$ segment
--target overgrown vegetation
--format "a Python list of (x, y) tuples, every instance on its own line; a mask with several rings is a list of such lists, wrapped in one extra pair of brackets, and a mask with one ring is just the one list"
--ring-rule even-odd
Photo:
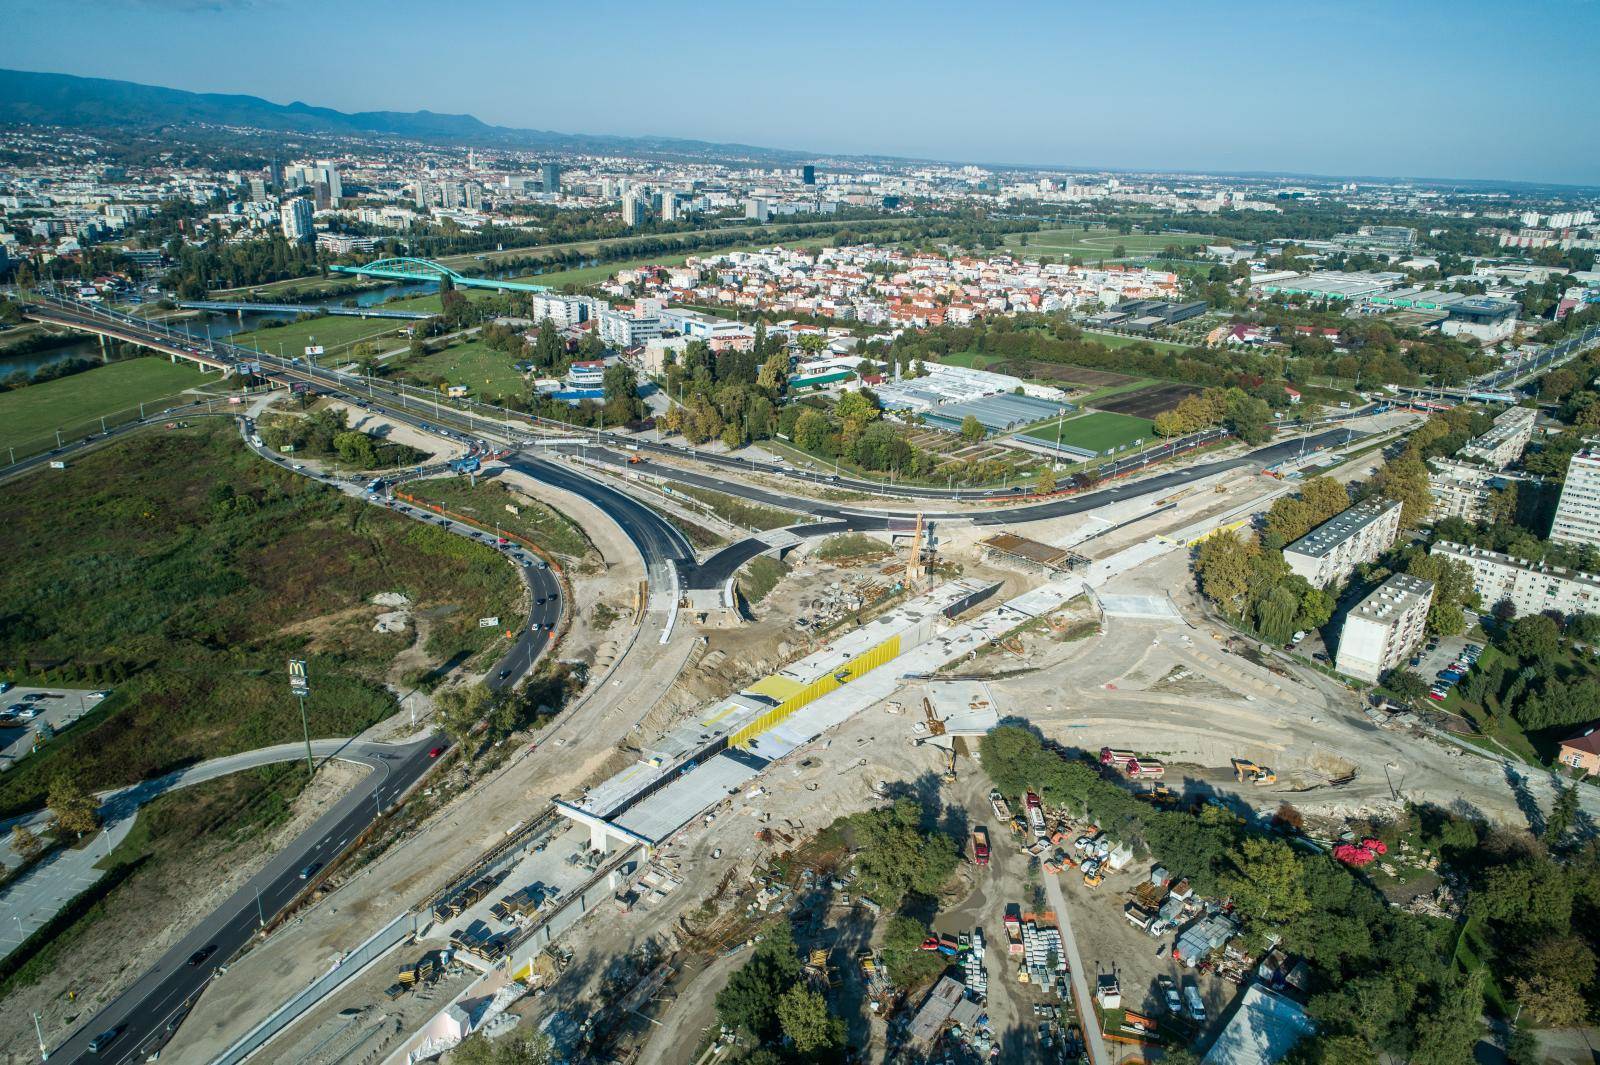
[(275, 451), (292, 448), (294, 454), (332, 460), (338, 464), (361, 470), (381, 469), (413, 464), (425, 457), (425, 453), (403, 444), (389, 441), (348, 427), (348, 416), (344, 410), (329, 407), (311, 411), (305, 415), (281, 414), (264, 418), (257, 422), (258, 433), (264, 444)]
[(463, 661), (494, 642), (495, 633), (477, 628), (478, 616), (512, 616), (520, 593), (516, 576), (491, 550), (347, 498), (326, 487), (263, 463), (240, 444), (230, 424), (216, 423), (142, 437), (82, 457), (68, 470), (14, 482), (0, 498), (9, 552), (0, 580), (0, 661), (8, 675), (115, 688), (117, 692), (86, 718), (0, 778), (0, 816), (39, 808), (52, 778), (68, 771), (91, 790), (129, 783), (205, 758), (300, 737), (299, 712), (281, 674), (287, 657), (308, 657), (313, 684), (307, 710), (315, 736), (350, 736), (393, 711), (393, 698), (383, 685), (391, 659), (412, 639), (409, 634), (373, 632), (372, 595), (400, 592), (429, 617), (428, 651), (440, 661)]
[(400, 491), (470, 518), (486, 528), (498, 528), (515, 533), (553, 553), (576, 559), (588, 553), (591, 545), (582, 529), (562, 513), (543, 503), (514, 491), (509, 485), (496, 479), (479, 479), (476, 484), (463, 477), (446, 477), (407, 482)]
[(758, 1065), (839, 1061), (845, 1049), (845, 1026), (842, 1019), (831, 1014), (824, 996), (804, 981), (797, 948), (788, 925), (782, 923), (769, 927), (747, 963), (733, 974), (715, 999), (719, 1021), (741, 1034), (747, 1050), (735, 1060)]
[(827, 537), (812, 552), (813, 557), (826, 561), (837, 561), (876, 560), (890, 555), (893, 551), (887, 544), (862, 533), (842, 533)]
[(739, 593), (750, 603), (759, 603), (773, 590), (789, 569), (781, 560), (765, 555), (760, 555), (752, 559), (741, 571), (738, 580)]
[(712, 490), (689, 485), (674, 486), (674, 492), (691, 497), (705, 504), (719, 517), (735, 525), (756, 531), (764, 531), (796, 524), (803, 520), (801, 516), (792, 512), (754, 502)]

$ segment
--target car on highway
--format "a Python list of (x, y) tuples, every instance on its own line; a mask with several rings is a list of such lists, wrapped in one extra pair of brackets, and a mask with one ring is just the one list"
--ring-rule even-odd
[(97, 1054), (106, 1049), (120, 1036), (125, 1029), (126, 1025), (119, 1025), (98, 1034), (89, 1041), (87, 1047), (88, 1053)]
[(498, 672), (498, 680), (506, 680), (510, 675), (510, 669), (503, 669)]
[(429, 750), (428, 755), (429, 759), (436, 759), (443, 753), (445, 748), (442, 746), (435, 746)]
[(300, 880), (310, 880), (322, 867), (323, 863), (319, 861), (309, 864), (301, 869), (298, 875)]

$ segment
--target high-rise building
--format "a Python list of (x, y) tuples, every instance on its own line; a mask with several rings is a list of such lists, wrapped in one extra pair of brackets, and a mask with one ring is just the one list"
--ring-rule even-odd
[(561, 169), (559, 164), (554, 162), (547, 162), (541, 165), (541, 181), (542, 191), (549, 193), (559, 193), (561, 186)]
[(1369, 683), (1377, 683), (1384, 672), (1402, 664), (1425, 637), (1427, 616), (1433, 600), (1434, 582), (1407, 574), (1394, 574), (1348, 613), (1343, 622), (1336, 655), (1336, 670)]
[(282, 189), (285, 179), (284, 168), (281, 162), (274, 160), (265, 167), (267, 182), (276, 188)]
[(675, 221), (678, 217), (679, 200), (677, 192), (673, 190), (668, 190), (662, 193), (661, 206), (661, 217), (663, 221)]
[(640, 190), (630, 190), (622, 196), (622, 219), (625, 225), (634, 226), (642, 224), (649, 216), (649, 201), (647, 193)]
[(265, 202), (268, 197), (268, 182), (262, 177), (251, 177), (249, 181), (250, 197), (253, 202)]
[(1600, 449), (1586, 448), (1573, 456), (1570, 462), (1550, 532), (1550, 540), (1579, 544), (1600, 544)]
[(283, 235), (290, 242), (310, 243), (314, 238), (313, 208), (311, 199), (304, 197), (296, 197), (283, 203), (280, 208), (280, 222)]
[(1283, 556), (1290, 569), (1316, 587), (1342, 582), (1359, 565), (1374, 560), (1394, 542), (1399, 530), (1401, 503), (1395, 500), (1373, 499), (1352, 506), (1284, 548)]
[(337, 162), (332, 160), (318, 160), (316, 167), (316, 179), (327, 187), (327, 195), (331, 205), (336, 206), (342, 197), (342, 181), (338, 167)]
[(802, 183), (805, 185), (816, 185), (815, 168), (813, 165), (804, 165), (802, 168)]
[(747, 199), (746, 205), (745, 218), (764, 223), (768, 221), (770, 214), (768, 202), (764, 199), (758, 198)]

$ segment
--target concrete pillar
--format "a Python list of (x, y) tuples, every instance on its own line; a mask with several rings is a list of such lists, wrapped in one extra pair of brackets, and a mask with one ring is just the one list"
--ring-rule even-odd
[(590, 825), (591, 834), (590, 839), (590, 849), (600, 851), (604, 853), (608, 851), (610, 839), (608, 834), (600, 824), (596, 823)]

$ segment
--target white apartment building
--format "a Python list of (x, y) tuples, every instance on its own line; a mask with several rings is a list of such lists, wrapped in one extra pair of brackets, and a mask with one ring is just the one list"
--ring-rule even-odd
[(535, 293), (530, 296), (530, 315), (537, 323), (549, 319), (559, 328), (566, 328), (579, 324), (595, 315), (599, 302), (592, 297), (572, 296), (547, 293)]
[(284, 202), (280, 208), (280, 223), (283, 236), (291, 243), (309, 243), (314, 239), (313, 206), (311, 200), (305, 197), (297, 197)]
[(1344, 581), (1358, 565), (1374, 560), (1395, 541), (1400, 527), (1401, 504), (1395, 500), (1373, 499), (1350, 507), (1286, 547), (1283, 553), (1290, 569), (1318, 588)]
[(1537, 417), (1537, 409), (1512, 406), (1499, 415), (1489, 431), (1468, 441), (1457, 453), (1458, 457), (1478, 460), (1497, 469), (1503, 469), (1519, 459), (1530, 441)]
[(1549, 537), (1553, 541), (1581, 544), (1600, 544), (1600, 450), (1586, 448), (1574, 455), (1570, 462)]
[(1431, 554), (1465, 563), (1472, 570), (1474, 585), (1486, 610), (1504, 601), (1511, 603), (1519, 616), (1548, 612), (1570, 615), (1582, 613), (1600, 613), (1600, 576), (1530, 561), (1490, 550), (1439, 540), (1430, 550)]
[(1475, 464), (1443, 459), (1430, 459), (1427, 463), (1429, 474), (1429, 486), (1433, 499), (1430, 515), (1435, 521), (1448, 517), (1458, 517), (1471, 522), (1486, 522), (1492, 518), (1489, 503), (1493, 493), (1527, 478), (1518, 475), (1505, 473)]
[(624, 349), (637, 347), (654, 338), (662, 336), (664, 331), (661, 319), (654, 315), (635, 316), (615, 310), (602, 310), (596, 318), (596, 329), (601, 340), (611, 346)]
[(1343, 622), (1336, 657), (1336, 670), (1349, 676), (1375, 684), (1385, 671), (1400, 666), (1425, 638), (1427, 616), (1433, 600), (1434, 588), (1433, 582), (1407, 574), (1394, 574), (1348, 613)]

